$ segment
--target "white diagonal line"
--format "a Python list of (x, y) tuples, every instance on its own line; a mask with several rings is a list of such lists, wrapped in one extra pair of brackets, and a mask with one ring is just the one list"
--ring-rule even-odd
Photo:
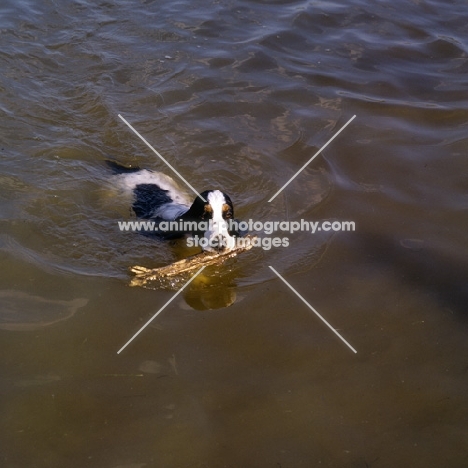
[(118, 114), (118, 117), (138, 136), (157, 156), (177, 175), (192, 191), (206, 203), (206, 201), (194, 187), (174, 168), (158, 151), (154, 149), (150, 143), (126, 120), (122, 115)]
[(270, 202), (287, 186), (308, 166), (313, 159), (317, 156), (344, 130), (346, 126), (348, 126), (351, 122), (357, 116), (355, 115), (328, 141), (328, 142), (320, 148), (320, 150), (315, 153), (314, 156), (301, 167), (273, 196), (268, 202)]
[(190, 279), (172, 298), (168, 300), (164, 306), (159, 309), (157, 313), (152, 316), (138, 332), (134, 334), (132, 338), (116, 353), (119, 354), (139, 335), (157, 316), (191, 283), (201, 272), (206, 266), (202, 266), (199, 271), (193, 275)]
[(330, 329), (355, 353), (357, 353), (357, 351), (338, 333), (310, 304), (291, 286), (272, 266), (269, 266), (270, 269), (289, 287), (297, 296), (300, 299), (323, 321)]

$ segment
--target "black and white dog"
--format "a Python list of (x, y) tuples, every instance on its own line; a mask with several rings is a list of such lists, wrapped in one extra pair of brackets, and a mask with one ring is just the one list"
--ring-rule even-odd
[[(236, 244), (236, 238), (240, 234), (229, 226), (230, 220), (234, 220), (234, 210), (232, 202), (228, 195), (219, 190), (209, 190), (199, 193), (204, 200), (197, 196), (192, 204), (179, 188), (173, 179), (164, 174), (134, 167), (126, 167), (114, 161), (106, 160), (107, 164), (119, 178), (124, 187), (133, 191), (134, 197), (132, 208), (138, 218), (154, 221), (156, 228), (154, 233), (159, 237), (166, 239), (181, 237), (187, 234), (206, 240), (198, 244), (206, 251), (224, 252), (233, 249)], [(166, 230), (159, 230), (156, 226), (175, 221), (172, 225), (176, 229)]]

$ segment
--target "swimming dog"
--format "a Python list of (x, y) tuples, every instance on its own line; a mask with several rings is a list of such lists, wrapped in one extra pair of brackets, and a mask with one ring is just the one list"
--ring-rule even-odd
[[(121, 180), (125, 186), (133, 191), (134, 199), (132, 207), (137, 218), (155, 221), (155, 229), (154, 234), (167, 240), (187, 235), (207, 239), (200, 244), (205, 251), (223, 252), (234, 249), (238, 232), (230, 228), (229, 221), (234, 219), (234, 208), (230, 197), (225, 193), (219, 190), (207, 190), (200, 193), (191, 204), (187, 197), (179, 189), (174, 180), (165, 174), (135, 167), (127, 167), (108, 159), (106, 163)], [(171, 223), (172, 228), (163, 230), (157, 228), (162, 226), (165, 221), (164, 227)]]

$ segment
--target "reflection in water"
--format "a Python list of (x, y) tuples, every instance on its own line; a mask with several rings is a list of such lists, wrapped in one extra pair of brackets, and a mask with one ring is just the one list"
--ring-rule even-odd
[[(213, 266), (205, 267), (201, 273), (197, 273), (197, 271), (180, 273), (173, 276), (161, 276), (147, 281), (142, 287), (146, 289), (157, 290), (163, 289), (173, 291), (179, 291), (187, 285), (183, 292), (183, 296), (190, 307), (196, 310), (218, 309), (232, 305), (236, 299), (236, 277), (240, 274), (236, 269), (228, 267), (230, 261), (228, 261), (220, 266)], [(196, 275), (192, 282), (191, 280)]]
[(41, 375), (33, 377), (29, 379), (15, 381), (15, 386), (20, 387), (40, 386), (58, 382), (62, 380), (60, 376), (52, 374), (50, 375)]
[(203, 310), (218, 309), (231, 306), (236, 300), (236, 288), (235, 284), (226, 284), (226, 282), (220, 283), (218, 277), (214, 276), (210, 276), (202, 272), (191, 284), (184, 296), (186, 303), (192, 308), (196, 310)]
[(30, 331), (39, 329), (67, 319), (73, 316), (77, 311), (88, 303), (88, 299), (78, 298), (69, 301), (48, 299), (19, 291), (11, 290), (0, 291), (0, 329), (15, 331)]

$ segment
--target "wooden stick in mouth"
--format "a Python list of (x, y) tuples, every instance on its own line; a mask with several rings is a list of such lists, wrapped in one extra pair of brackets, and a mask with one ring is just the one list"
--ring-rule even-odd
[(257, 236), (247, 235), (242, 237), (243, 241), (233, 249), (225, 252), (203, 252), (162, 267), (151, 269), (141, 266), (134, 266), (129, 269), (135, 275), (130, 282), (130, 286), (143, 286), (152, 281), (156, 281), (162, 279), (176, 276), (196, 270), (203, 266), (218, 265), (229, 259), (249, 250), (253, 247), (253, 241)]

